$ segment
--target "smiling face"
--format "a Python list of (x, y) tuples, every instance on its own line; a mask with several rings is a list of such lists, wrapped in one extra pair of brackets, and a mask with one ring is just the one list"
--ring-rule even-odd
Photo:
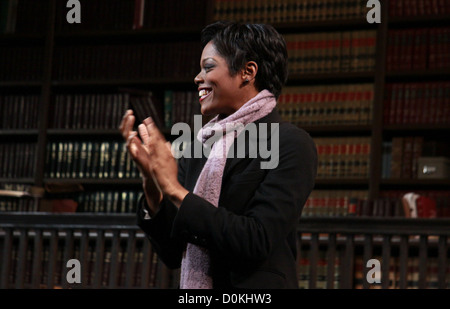
[(249, 88), (244, 82), (245, 78), (244, 70), (232, 76), (225, 58), (218, 53), (213, 43), (209, 42), (204, 48), (201, 57), (200, 65), (201, 69), (200, 73), (195, 77), (194, 81), (198, 85), (199, 97), (199, 101), (201, 105), (201, 112), (204, 116), (220, 114), (224, 116), (230, 115), (236, 111), (251, 98), (258, 93), (254, 87)]

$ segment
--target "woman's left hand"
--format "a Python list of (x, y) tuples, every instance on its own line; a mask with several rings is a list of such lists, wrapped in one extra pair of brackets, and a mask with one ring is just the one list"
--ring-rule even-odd
[[(137, 127), (143, 143), (147, 149), (145, 153), (146, 157), (144, 161), (146, 166), (142, 168), (147, 169), (154, 178), (163, 194), (163, 195), (167, 197), (178, 207), (180, 206), (183, 199), (188, 192), (178, 181), (177, 175), (178, 171), (177, 163), (171, 151), (170, 141), (168, 143), (151, 118), (147, 118)], [(133, 151), (133, 147), (131, 147), (131, 151)]]

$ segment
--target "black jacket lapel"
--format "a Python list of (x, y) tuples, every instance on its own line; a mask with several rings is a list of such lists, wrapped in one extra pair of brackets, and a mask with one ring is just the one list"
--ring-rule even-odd
[[(246, 136), (245, 141), (245, 145), (244, 158), (241, 156), (238, 157), (236, 150), (236, 144), (234, 144), (230, 147), (229, 156), (226, 163), (223, 175), (224, 179), (233, 169), (239, 162), (245, 158), (249, 158), (249, 144), (250, 142), (248, 136)], [(267, 124), (267, 139), (270, 140), (271, 136), (271, 124), (276, 123), (281, 124), (282, 120), (278, 112), (277, 108), (274, 108), (271, 113), (260, 119), (254, 122), (259, 135), (260, 124), (265, 123)], [(231, 156), (232, 151), (234, 156), (232, 158)], [(236, 138), (235, 141), (236, 143)]]

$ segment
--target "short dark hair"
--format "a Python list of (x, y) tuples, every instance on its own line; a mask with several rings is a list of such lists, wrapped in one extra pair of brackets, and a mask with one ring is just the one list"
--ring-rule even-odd
[(255, 24), (223, 21), (219, 21), (206, 26), (201, 33), (201, 39), (202, 47), (205, 47), (211, 40), (220, 55), (226, 59), (230, 72), (232, 76), (239, 72), (249, 60), (257, 63), (258, 67), (258, 71), (255, 80), (255, 86), (259, 92), (266, 89), (273, 93), (277, 99), (288, 77), (287, 58), (287, 51), (285, 39), (271, 26), (266, 24)]

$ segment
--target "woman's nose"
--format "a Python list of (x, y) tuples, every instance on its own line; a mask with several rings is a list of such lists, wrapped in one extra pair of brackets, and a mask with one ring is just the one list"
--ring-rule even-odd
[(194, 83), (198, 85), (199, 84), (203, 81), (203, 78), (201, 77), (201, 73), (202, 72), (198, 73), (196, 77), (194, 79)]

